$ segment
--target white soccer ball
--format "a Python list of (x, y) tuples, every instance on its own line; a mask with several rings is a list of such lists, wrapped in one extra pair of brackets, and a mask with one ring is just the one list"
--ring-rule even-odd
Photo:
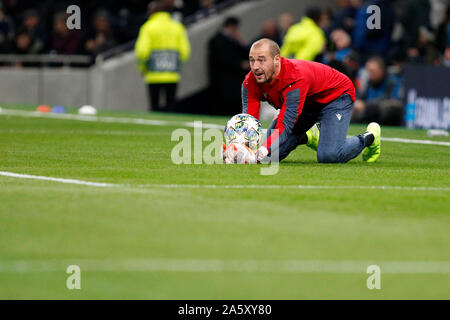
[(227, 123), (224, 134), (227, 146), (232, 143), (237, 144), (241, 144), (247, 146), (250, 150), (255, 151), (257, 150), (261, 139), (261, 125), (259, 121), (254, 117), (248, 114), (241, 113), (243, 114), (238, 114), (232, 117)]
[(97, 111), (93, 106), (89, 105), (83, 105), (83, 106), (79, 108), (78, 113), (81, 115), (96, 115), (97, 113)]

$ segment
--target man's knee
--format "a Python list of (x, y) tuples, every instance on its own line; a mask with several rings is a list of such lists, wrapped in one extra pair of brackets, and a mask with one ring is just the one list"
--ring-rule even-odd
[(324, 150), (319, 148), (317, 154), (317, 159), (319, 163), (337, 163), (341, 162), (340, 159), (340, 155), (338, 151), (336, 150)]
[(278, 157), (279, 161), (280, 161), (284, 159), (294, 150), (302, 143), (302, 138), (299, 136), (295, 135), (291, 135), (288, 139), (287, 141), (286, 141), (279, 147), (278, 152)]

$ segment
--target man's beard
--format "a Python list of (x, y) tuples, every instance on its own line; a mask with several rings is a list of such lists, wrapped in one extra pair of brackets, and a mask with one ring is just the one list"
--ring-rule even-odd
[(266, 84), (271, 82), (273, 80), (272, 78), (274, 74), (274, 73), (273, 69), (271, 73), (270, 74), (270, 78), (265, 71), (264, 74), (263, 72), (264, 77), (262, 81), (258, 81), (258, 77), (255, 75), (256, 78), (258, 83), (262, 84)]

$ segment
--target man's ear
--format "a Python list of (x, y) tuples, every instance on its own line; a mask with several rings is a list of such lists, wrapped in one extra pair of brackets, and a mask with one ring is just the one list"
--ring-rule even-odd
[(281, 62), (281, 58), (279, 54), (277, 54), (274, 58), (275, 65), (278, 67), (279, 66)]

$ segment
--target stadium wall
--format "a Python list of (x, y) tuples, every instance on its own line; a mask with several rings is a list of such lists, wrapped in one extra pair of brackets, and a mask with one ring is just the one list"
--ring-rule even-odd
[(0, 70), (0, 103), (5, 104), (31, 104), (44, 103), (50, 105), (55, 105), (78, 106), (89, 102), (90, 88), (91, 79), (89, 70), (72, 68), (26, 68), (22, 69), (8, 68), (4, 68)]
[[(73, 106), (79, 106), (85, 104), (91, 104), (100, 109), (147, 110), (148, 102), (146, 87), (136, 67), (136, 61), (133, 52), (127, 52), (102, 62), (98, 63), (89, 69), (62, 68), (58, 69), (52, 68), (27, 68), (23, 69), (9, 68), (0, 69), (0, 103), (7, 104), (41, 104)], [(205, 89), (208, 85), (207, 58), (207, 42), (220, 28), (225, 17), (231, 15), (241, 18), (241, 29), (244, 39), (250, 40), (259, 34), (264, 20), (271, 17), (277, 18), (281, 13), (290, 12), (299, 20), (308, 5), (329, 5), (333, 3), (328, 0), (313, 0), (309, 1), (287, 0), (261, 0), (241, 3), (232, 7), (219, 15), (208, 18), (192, 25), (187, 29), (192, 48), (191, 58), (183, 67), (181, 80), (178, 92), (178, 98), (182, 99)]]

